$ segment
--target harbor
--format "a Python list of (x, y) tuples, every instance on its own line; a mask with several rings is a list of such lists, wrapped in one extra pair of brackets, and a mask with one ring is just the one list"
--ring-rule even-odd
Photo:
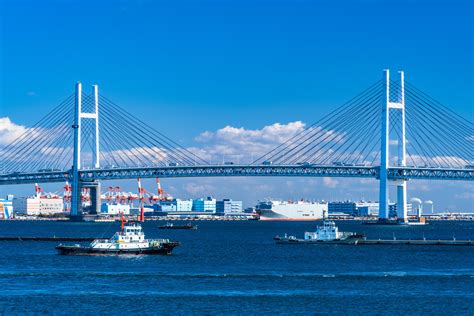
[(83, 0), (2, 0), (0, 8), (0, 315), (269, 315), (408, 315), (474, 315), (474, 171), (473, 0), (399, 1), (296, 1), (286, 0), (226, 1), (206, 0), (164, 1), (142, 0), (99, 1)]
[[(315, 295), (323, 295), (334, 303), (333, 293), (336, 287), (339, 301), (341, 294), (358, 303), (359, 297), (383, 292), (389, 286), (397, 296), (407, 296), (406, 300), (414, 304), (413, 292), (441, 296), (441, 302), (456, 299), (450, 295), (453, 289), (469, 291), (474, 270), (466, 266), (466, 262), (472, 262), (473, 246), (400, 245), (396, 244), (350, 245), (278, 245), (272, 239), (275, 235), (287, 232), (292, 235), (301, 236), (307, 231), (312, 232), (321, 222), (275, 221), (192, 221), (200, 227), (196, 230), (159, 230), (159, 226), (166, 225), (167, 221), (146, 221), (141, 224), (148, 239), (167, 238), (181, 243), (169, 256), (160, 256), (60, 256), (55, 248), (59, 243), (88, 245), (96, 238), (109, 238), (120, 229), (120, 222), (16, 221), (0, 221), (1, 236), (30, 236), (82, 237), (84, 241), (63, 240), (27, 241), (2, 241), (0, 245), (1, 259), (10, 262), (1, 273), (1, 284), (9, 289), (8, 305), (12, 310), (21, 295), (10, 295), (18, 293), (39, 305), (45, 298), (38, 299), (37, 291), (47, 289), (51, 300), (62, 309), (70, 308), (63, 301), (64, 295), (78, 294), (83, 306), (106, 313), (121, 309), (130, 310), (131, 300), (122, 301), (133, 287), (133, 293), (138, 294), (146, 312), (152, 314), (157, 311), (166, 314), (171, 307), (179, 308), (182, 304), (203, 304), (199, 293), (225, 292), (226, 296), (216, 296), (231, 306), (232, 313), (242, 308), (250, 313), (244, 302), (257, 307), (270, 294), (279, 301), (290, 296), (300, 304), (313, 302)], [(471, 239), (474, 221), (434, 221), (425, 226), (389, 226), (363, 225), (357, 221), (334, 221), (341, 231), (361, 232), (372, 240), (390, 240), (394, 233), (397, 240), (419, 240), (425, 236), (427, 240), (452, 240), (454, 233), (457, 240)], [(115, 293), (112, 300), (103, 295), (95, 302), (93, 292), (107, 293), (113, 286)], [(304, 295), (292, 296), (291, 288), (306, 291)], [(463, 297), (456, 306), (467, 306)], [(29, 306), (21, 305), (20, 309), (26, 311)], [(446, 282), (450, 282), (449, 292), (445, 287)], [(335, 310), (329, 304), (325, 310)], [(186, 221), (172, 221), (186, 225)], [(168, 303), (157, 307), (157, 302)], [(354, 282), (358, 283), (354, 294)], [(14, 286), (19, 281), (21, 288)], [(368, 308), (373, 304), (365, 303)]]

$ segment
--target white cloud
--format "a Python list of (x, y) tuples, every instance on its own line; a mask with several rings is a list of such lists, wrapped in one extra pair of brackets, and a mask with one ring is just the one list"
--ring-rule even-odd
[(336, 179), (328, 177), (324, 177), (323, 180), (324, 187), (325, 186), (329, 188), (336, 188), (339, 182)]
[(206, 160), (215, 163), (222, 162), (225, 155), (225, 160), (244, 163), (250, 163), (252, 159), (256, 159), (268, 152), (295, 134), (304, 130), (305, 124), (300, 121), (297, 121), (286, 124), (276, 123), (271, 125), (265, 126), (261, 129), (247, 129), (240, 127), (226, 126), (214, 132), (206, 131), (197, 136), (195, 140), (202, 145), (199, 147), (188, 148), (190, 150)]
[(189, 182), (189, 183), (184, 184), (183, 188), (185, 192), (194, 197), (206, 195), (210, 195), (214, 194), (215, 191), (216, 193), (216, 187), (212, 185), (208, 184), (202, 183)]
[(9, 117), (1, 117), (0, 120), (0, 146), (9, 144), (19, 137), (28, 130), (27, 129), (27, 128), (21, 125), (16, 125), (18, 124), (13, 123)]
[[(407, 158), (407, 164), (413, 164), (418, 167), (425, 167), (426, 164), (428, 168), (429, 167), (435, 167), (440, 166), (445, 167), (449, 167), (453, 166), (458, 167), (463, 167), (467, 164), (466, 160), (460, 157), (452, 156), (442, 155), (431, 157), (422, 156), (418, 155), (408, 155)], [(395, 161), (393, 165), (396, 165)]]
[(458, 199), (462, 199), (472, 201), (474, 201), (474, 192), (470, 191), (472, 192), (462, 192), (455, 194), (455, 198)]
[[(164, 149), (154, 146), (152, 147), (138, 147), (108, 151), (101, 151), (102, 155), (105, 159), (102, 164), (106, 163), (111, 165), (115, 164), (114, 159), (119, 163), (123, 161), (128, 162), (128, 165), (141, 166), (141, 161), (145, 162), (149, 165), (152, 165), (162, 163), (163, 161), (168, 162), (172, 162), (168, 160), (168, 155)], [(91, 162), (92, 160), (92, 156), (90, 156)]]

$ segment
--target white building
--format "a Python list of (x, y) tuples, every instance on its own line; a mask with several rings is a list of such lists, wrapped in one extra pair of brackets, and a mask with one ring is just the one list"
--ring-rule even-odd
[(176, 207), (176, 211), (183, 212), (191, 212), (192, 210), (193, 202), (191, 199), (187, 200), (175, 199)]
[(62, 198), (58, 196), (33, 196), (35, 197), (21, 198), (13, 198), (13, 206), (16, 211), (16, 213), (35, 216), (40, 215), (50, 215), (59, 214), (64, 212), (64, 203)]
[(154, 208), (158, 210), (158, 211), (167, 212), (192, 212), (193, 200), (189, 199), (190, 200), (174, 199), (172, 200), (162, 201), (158, 202), (157, 207)]
[[(350, 201), (340, 201), (336, 202), (329, 202), (329, 214), (333, 214), (337, 213), (342, 214), (342, 213), (347, 214), (353, 216), (379, 216), (379, 202), (363, 201), (356, 202)], [(390, 217), (395, 217), (397, 214), (397, 205), (393, 202), (389, 202), (389, 209)], [(410, 211), (412, 210), (412, 204), (407, 204), (407, 210)]]
[(242, 201), (234, 201), (230, 199), (224, 199), (224, 200), (216, 202), (216, 212), (219, 213), (238, 213), (242, 212)]
[(202, 212), (216, 212), (216, 199), (211, 197), (207, 197), (206, 199), (201, 198), (199, 199), (194, 199), (193, 202), (192, 209), (193, 211)]
[(128, 204), (114, 204), (102, 203), (101, 208), (101, 213), (111, 215), (116, 215), (120, 214), (129, 215), (130, 213), (130, 205)]

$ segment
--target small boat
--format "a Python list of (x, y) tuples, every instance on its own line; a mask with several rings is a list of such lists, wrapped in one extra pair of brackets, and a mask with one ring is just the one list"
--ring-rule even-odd
[(122, 216), (121, 231), (114, 234), (113, 238), (107, 239), (97, 239), (87, 246), (82, 246), (78, 244), (72, 245), (64, 245), (60, 244), (56, 248), (61, 255), (143, 255), (148, 254), (153, 255), (158, 254), (167, 255), (171, 253), (174, 248), (180, 245), (180, 242), (175, 241), (171, 241), (168, 239), (145, 239), (145, 236), (141, 226), (139, 223), (130, 223), (124, 224), (124, 220)]
[(198, 228), (198, 226), (193, 224), (189, 222), (183, 225), (176, 225), (172, 223), (169, 222), (162, 226), (157, 227), (160, 229), (184, 229), (197, 230)]
[(274, 237), (275, 243), (284, 244), (307, 243), (315, 244), (316, 243), (347, 244), (352, 244), (356, 243), (360, 240), (366, 237), (362, 234), (351, 232), (339, 232), (338, 228), (334, 221), (324, 220), (321, 226), (317, 226), (316, 231), (312, 232), (305, 232), (303, 240), (295, 237), (296, 236), (289, 236), (286, 234), (282, 237), (278, 236)]

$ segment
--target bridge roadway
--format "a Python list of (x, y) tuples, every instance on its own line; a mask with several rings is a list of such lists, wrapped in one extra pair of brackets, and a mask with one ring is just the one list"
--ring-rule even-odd
[[(319, 177), (343, 177), (366, 178), (379, 178), (379, 166), (345, 166), (311, 165), (203, 165), (201, 166), (147, 167), (131, 168), (117, 168), (80, 170), (80, 179), (85, 182), (98, 180), (133, 179), (139, 178), (156, 178), (209, 177), (236, 176), (242, 176)], [(453, 169), (402, 167), (390, 167), (388, 175), (391, 180), (407, 179), (446, 180), (461, 180), (470, 181), (474, 180), (474, 169)], [(21, 173), (0, 174), (0, 185), (59, 182), (72, 181), (71, 171), (55, 171), (51, 172)]]

